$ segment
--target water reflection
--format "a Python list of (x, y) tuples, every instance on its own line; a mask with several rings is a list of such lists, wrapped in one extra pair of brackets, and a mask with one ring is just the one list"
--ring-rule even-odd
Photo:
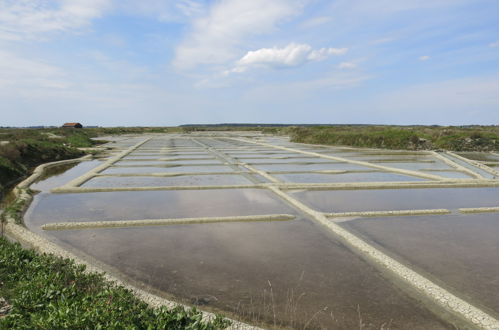
[(360, 219), (342, 223), (347, 228), (359, 233), (373, 243), (382, 247), (392, 254), (438, 279), (443, 286), (472, 298), (480, 304), (486, 306), (499, 317), (499, 295), (491, 293), (499, 291), (499, 227), (498, 214), (477, 214), (471, 215), (451, 214), (453, 215), (435, 216), (397, 217), (370, 219)]

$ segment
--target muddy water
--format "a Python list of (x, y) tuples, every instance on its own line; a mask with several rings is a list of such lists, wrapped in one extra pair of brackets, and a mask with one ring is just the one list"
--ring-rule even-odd
[(421, 209), (444, 208), (455, 209), (469, 207), (488, 207), (498, 206), (499, 202), (499, 188), (429, 188), (425, 189), (394, 189), (372, 190), (349, 190), (327, 191), (298, 191), (291, 194), (311, 207), (324, 212), (372, 211), (391, 210)]
[(439, 281), (444, 286), (460, 293), (464, 298), (485, 306), (494, 314), (499, 317), (499, 295), (494, 293), (499, 292), (499, 214), (456, 215), (409, 217), (359, 219), (342, 223), (345, 227), (358, 233), (380, 246), (399, 259), (423, 271)]

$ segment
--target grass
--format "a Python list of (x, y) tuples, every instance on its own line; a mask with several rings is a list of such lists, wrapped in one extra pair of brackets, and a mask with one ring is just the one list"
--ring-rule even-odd
[(0, 140), (4, 142), (0, 145), (0, 192), (4, 188), (18, 181), (23, 177), (27, 175), (31, 169), (43, 163), (60, 160), (80, 157), (85, 153), (77, 149), (79, 147), (94, 145), (96, 142), (92, 140), (89, 134), (83, 131), (69, 130), (52, 131), (29, 129), (1, 129)]
[(202, 314), (194, 309), (189, 310), (179, 307), (169, 310), (165, 308), (152, 308), (136, 298), (129, 290), (104, 280), (101, 274), (85, 273), (85, 266), (75, 265), (73, 261), (48, 255), (40, 255), (31, 250), (23, 249), (19, 244), (9, 242), (4, 238), (0, 238), (0, 296), (6, 299), (12, 308), (7, 316), (0, 318), (0, 328), (31, 329), (73, 328), (82, 329), (223, 329), (231, 323), (219, 316), (210, 322), (202, 322)]
[[(346, 126), (333, 126), (295, 127), (281, 128), (277, 133), (289, 134), (292, 142), (360, 147), (394, 149), (419, 150), (427, 150), (442, 149), (456, 151), (493, 151), (499, 149), (499, 126), (448, 127), (418, 126)], [(276, 132), (274, 128), (272, 133)]]
[[(13, 219), (18, 224), (22, 223), (22, 218), (26, 205), (26, 200), (22, 199), (16, 199), (11, 203), (7, 204), (0, 214), (0, 220), (3, 224), (4, 223), (6, 222), (8, 218)], [(31, 194), (32, 193), (29, 189), (27, 192)]]

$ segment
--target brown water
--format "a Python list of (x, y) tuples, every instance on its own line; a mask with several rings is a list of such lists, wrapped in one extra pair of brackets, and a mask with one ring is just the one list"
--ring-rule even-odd
[(372, 211), (393, 210), (422, 209), (445, 208), (453, 209), (469, 207), (491, 207), (499, 205), (499, 188), (427, 188), (425, 189), (393, 189), (371, 190), (348, 190), (326, 191), (299, 191), (291, 193), (297, 198), (311, 207), (324, 212)]
[(490, 311), (499, 317), (499, 295), (494, 293), (499, 292), (499, 214), (488, 214), (431, 216), (399, 217), (360, 219), (341, 223), (341, 225), (360, 234), (371, 242), (381, 247), (404, 262), (428, 274), (442, 285), (458, 293), (467, 300), (471, 300), (487, 307)]

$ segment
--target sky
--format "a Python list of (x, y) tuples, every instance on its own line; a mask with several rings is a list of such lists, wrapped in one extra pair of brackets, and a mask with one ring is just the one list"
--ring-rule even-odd
[(84, 125), (113, 126), (170, 126), (192, 123), (279, 123), (435, 125), (499, 125), (499, 0), (226, 0), (208, 1), (184, 0), (0, 0), (0, 126), (60, 125), (65, 122), (80, 122)]

